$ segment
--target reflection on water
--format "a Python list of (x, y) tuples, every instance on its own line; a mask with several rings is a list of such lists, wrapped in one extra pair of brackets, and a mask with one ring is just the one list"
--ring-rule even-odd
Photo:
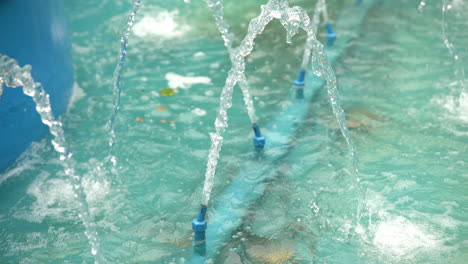
[[(240, 227), (235, 230), (216, 261), (249, 262), (288, 261), (324, 263), (464, 263), (466, 257), (466, 191), (467, 151), (466, 92), (459, 87), (456, 71), (466, 68), (467, 49), (457, 48), (460, 64), (456, 65), (442, 39), (441, 4), (428, 1), (422, 13), (417, 11), (417, 3), (409, 1), (381, 1), (371, 9), (358, 38), (334, 67), (340, 94), (359, 153), (361, 185), (366, 196), (360, 226), (355, 225), (355, 208), (358, 198), (347, 163), (347, 146), (340, 134), (325, 93), (321, 93), (313, 100), (307, 117), (293, 141), (291, 155), (275, 164), (278, 177), (266, 184), (265, 192), (250, 208)], [(112, 108), (112, 96), (109, 91), (120, 45), (118, 41), (131, 7), (129, 1), (74, 1), (67, 4), (71, 24), (76, 82), (86, 96), (78, 97), (63, 120), (68, 143), (73, 150), (91, 211), (95, 218), (105, 257), (112, 263), (180, 263), (191, 246), (190, 222), (199, 203), (207, 155), (220, 92), (230, 66), (230, 60), (209, 12), (202, 1), (185, 1), (144, 2), (137, 18), (122, 79), (122, 103), (115, 130), (119, 143), (115, 145), (119, 182), (114, 178), (109, 165), (99, 166), (107, 156), (108, 137), (105, 125)], [(50, 145), (42, 142), (33, 145), (14, 167), (0, 175), (0, 259), (6, 263), (60, 263), (93, 262), (83, 229), (71, 209), (70, 186), (62, 177), (60, 162)], [(304, 35), (298, 35), (291, 46), (284, 42), (284, 31), (279, 24), (271, 24), (259, 38), (253, 52), (246, 60), (246, 73), (259, 120), (269, 121), (284, 107), (291, 81), (296, 77), (303, 51)], [(231, 124), (225, 135), (211, 199), (216, 199), (246, 161), (250, 160), (251, 129), (245, 125), (247, 114), (243, 105), (242, 93), (233, 93), (233, 106), (229, 112)], [(139, 37), (136, 27), (146, 17), (156, 18), (165, 12), (172, 15), (174, 23), (188, 26), (177, 36), (158, 36), (148, 33)], [(259, 12), (259, 3), (226, 3), (226, 17), (236, 36), (243, 36), (249, 20)], [(465, 33), (467, 8), (452, 1), (452, 9), (446, 12), (447, 31), (451, 44), (462, 48), (468, 40)], [(211, 82), (183, 83), (190, 87), (168, 96), (161, 95), (162, 88), (171, 88), (165, 76), (170, 73), (190, 78), (207, 77)], [(329, 18), (336, 18), (344, 3), (328, 0)], [(293, 3), (306, 7), (310, 16), (315, 3), (297, 0)], [(319, 39), (325, 37), (319, 27)]]

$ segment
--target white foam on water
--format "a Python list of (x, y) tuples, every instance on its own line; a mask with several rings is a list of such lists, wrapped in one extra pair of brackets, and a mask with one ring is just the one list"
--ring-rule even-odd
[(192, 113), (198, 116), (205, 116), (207, 113), (207, 111), (200, 108), (196, 108), (192, 110)]
[(397, 218), (382, 222), (377, 225), (374, 239), (373, 240), (374, 245), (383, 253), (390, 253), (391, 255), (402, 256), (406, 256), (417, 251), (421, 250), (429, 252), (438, 247), (440, 243), (434, 234), (432, 234), (422, 226), (416, 224), (403, 217), (395, 217)]
[(417, 185), (416, 181), (411, 180), (407, 180), (401, 179), (396, 182), (393, 188), (393, 190), (405, 191), (406, 190), (410, 188), (412, 188), (416, 186)]
[(73, 108), (74, 104), (78, 101), (86, 97), (86, 94), (83, 89), (79, 86), (77, 82), (74, 82), (73, 84), (72, 93), (67, 111), (68, 111)]
[(455, 95), (439, 96), (432, 98), (431, 103), (437, 105), (435, 106), (441, 108), (446, 112), (441, 114), (439, 119), (444, 128), (450, 132), (457, 136), (468, 136), (468, 130), (458, 128), (457, 125), (464, 125), (468, 124), (468, 92), (463, 91), (457, 96)]
[(192, 85), (197, 84), (202, 84), (211, 85), (212, 83), (210, 78), (209, 77), (201, 76), (185, 76), (179, 75), (175, 73), (170, 72), (165, 75), (165, 78), (168, 82), (168, 86), (171, 88), (176, 89), (174, 88), (189, 89)]
[(466, 1), (464, 0), (452, 0), (450, 4), (450, 7), (456, 9), (460, 9), (464, 7), (466, 3)]
[[(29, 187), (26, 193), (35, 199), (29, 208), (22, 208), (14, 213), (14, 217), (28, 221), (41, 223), (47, 216), (58, 221), (73, 221), (77, 219), (73, 209), (79, 206), (74, 196), (72, 185), (68, 179), (64, 178), (49, 178), (49, 173), (41, 173)], [(87, 201), (90, 206), (90, 210), (98, 202), (103, 200), (110, 190), (110, 183), (104, 180), (100, 180), (84, 178), (82, 183), (83, 187), (87, 194)]]
[(0, 186), (6, 181), (11, 178), (19, 176), (25, 171), (30, 170), (35, 168), (35, 165), (39, 164), (43, 161), (40, 155), (40, 151), (46, 148), (47, 141), (44, 139), (39, 142), (32, 142), (26, 151), (22, 153), (15, 164), (7, 170), (0, 174)]
[(218, 69), (220, 67), (220, 63), (216, 62), (215, 63), (211, 63), (209, 66), (210, 66), (210, 68), (214, 69)]
[(187, 25), (181, 24), (177, 22), (179, 14), (178, 10), (170, 11), (172, 12), (166, 10), (158, 12), (156, 16), (146, 15), (138, 22), (134, 25), (133, 30), (134, 34), (140, 37), (155, 36), (166, 39), (170, 39), (182, 36), (189, 32), (191, 28)]
[(81, 46), (75, 43), (72, 43), (72, 48), (74, 52), (85, 55), (88, 54), (93, 51), (94, 47), (90, 46)]
[(203, 57), (207, 55), (203, 52), (197, 52), (192, 56), (196, 58), (199, 57)]
[[(11, 252), (20, 252), (31, 251), (35, 249), (46, 248), (48, 244), (48, 240), (46, 236), (39, 232), (31, 232), (24, 235), (25, 242), (15, 241), (6, 241), (8, 245), (8, 251)], [(30, 262), (33, 263), (35, 262)]]
[(468, 123), (468, 93), (462, 92), (461, 92), (459, 96), (460, 97), (448, 96), (446, 97), (444, 101), (440, 101), (438, 102), (442, 103), (443, 107), (449, 111), (449, 113), (459, 120), (465, 123)]
[[(403, 187), (411, 186), (411, 188), (417, 187), (412, 181), (404, 180), (399, 183), (395, 184), (395, 188), (388, 190), (385, 189), (378, 192), (368, 189), (366, 203), (366, 208), (368, 213), (365, 217), (369, 221), (365, 224), (366, 232), (359, 234), (363, 242), (366, 246), (364, 252), (370, 256), (376, 257), (380, 262), (376, 263), (413, 263), (430, 258), (441, 260), (441, 256), (457, 249), (448, 245), (445, 243), (457, 238), (454, 234), (463, 224), (460, 220), (454, 219), (451, 215), (454, 210), (459, 210), (459, 204), (452, 201), (448, 201), (440, 202), (441, 207), (446, 208), (445, 212), (438, 214), (416, 210), (418, 202), (417, 198), (411, 197), (411, 190), (405, 190), (396, 186)], [(403, 196), (395, 202), (389, 201), (385, 195), (396, 192), (407, 192), (409, 196)], [(407, 203), (415, 205), (408, 205)]]

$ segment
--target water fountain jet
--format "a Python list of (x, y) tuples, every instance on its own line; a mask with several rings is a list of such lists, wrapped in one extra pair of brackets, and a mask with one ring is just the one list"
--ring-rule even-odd
[[(235, 49), (238, 53), (231, 54), (231, 58), (237, 59), (239, 65), (244, 66), (242, 58), (250, 54), (253, 48), (255, 39), (264, 29), (268, 23), (274, 19), (278, 19), (286, 30), (288, 40), (297, 33), (300, 27), (307, 33), (306, 46), (312, 55), (312, 63), (313, 73), (319, 77), (310, 78), (313, 83), (304, 93), (305, 100), (296, 100), (287, 108), (277, 115), (271, 126), (270, 133), (274, 131), (275, 136), (270, 136), (269, 149), (275, 149), (275, 152), (266, 152), (266, 159), (248, 161), (218, 199), (218, 208), (215, 214), (210, 217), (211, 221), (206, 233), (206, 256), (193, 255), (188, 263), (201, 263), (214, 254), (233, 229), (240, 224), (243, 213), (251, 202), (258, 198), (264, 189), (263, 181), (274, 176), (270, 162), (287, 154), (288, 148), (286, 142), (294, 136), (297, 125), (307, 112), (307, 103), (318, 89), (325, 84), (335, 116), (340, 124), (341, 131), (350, 149), (351, 160), (355, 160), (355, 149), (344, 122), (344, 115), (338, 101), (336, 87), (336, 78), (328, 61), (335, 61), (338, 55), (337, 51), (327, 58), (321, 43), (316, 40), (313, 25), (305, 11), (298, 7), (289, 7), (287, 1), (279, 0), (270, 0), (263, 6), (260, 15), (250, 21), (248, 32), (239, 47)], [(209, 200), (214, 178), (215, 171), (222, 143), (221, 133), (227, 129), (227, 109), (231, 106), (232, 90), (236, 82), (236, 69), (233, 65), (222, 92), (220, 106), (216, 120), (216, 133), (211, 133), (212, 144), (208, 158), (206, 178), (203, 190), (202, 206), (207, 206)], [(362, 8), (357, 19), (352, 20), (351, 26), (357, 26), (362, 20), (368, 8)], [(343, 48), (345, 47), (350, 38), (349, 36), (344, 38)], [(218, 17), (221, 13), (215, 13), (215, 21), (224, 21)], [(357, 173), (357, 163), (353, 161), (353, 167)], [(254, 177), (256, 182), (250, 181)]]
[(109, 159), (114, 167), (115, 169), (116, 163), (116, 158), (113, 153), (113, 149), (115, 144), (116, 139), (115, 130), (115, 124), (118, 111), (120, 107), (121, 95), (122, 90), (121, 87), (121, 83), (122, 75), (127, 53), (128, 49), (128, 44), (129, 38), (136, 16), (141, 4), (141, 0), (134, 0), (132, 10), (129, 15), (126, 25), (127, 25), (126, 29), (120, 40), (121, 44), (121, 48), (118, 62), (114, 70), (113, 87), (112, 86), (113, 98), (113, 110), (111, 116), (107, 125), (109, 136)]
[(4, 84), (8, 87), (14, 88), (22, 86), (24, 94), (32, 98), (36, 105), (36, 109), (40, 116), (42, 122), (48, 126), (50, 133), (53, 137), (51, 142), (55, 150), (59, 155), (64, 172), (68, 177), (72, 185), (74, 196), (79, 205), (78, 214), (85, 228), (85, 234), (91, 246), (91, 254), (95, 257), (95, 264), (104, 263), (105, 260), (100, 249), (100, 245), (96, 225), (90, 212), (88, 203), (86, 198), (86, 194), (81, 183), (81, 177), (75, 171), (77, 164), (72, 157), (73, 154), (66, 142), (65, 134), (62, 127), (62, 123), (54, 118), (52, 111), (49, 94), (47, 94), (40, 83), (34, 81), (31, 75), (31, 66), (27, 65), (21, 68), (15, 60), (0, 54), (0, 87)]

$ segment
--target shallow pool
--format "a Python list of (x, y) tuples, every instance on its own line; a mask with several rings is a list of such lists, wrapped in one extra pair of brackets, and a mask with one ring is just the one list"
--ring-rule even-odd
[[(340, 97), (358, 153), (360, 182), (356, 183), (349, 162), (347, 145), (340, 132), (325, 90), (320, 90), (310, 104), (307, 118), (300, 124), (286, 156), (274, 162), (274, 176), (265, 183), (265, 190), (258, 200), (246, 205), (247, 211), (232, 236), (209, 263), (465, 263), (468, 258), (467, 198), (468, 190), (468, 87), (463, 72), (468, 64), (467, 31), (468, 2), (462, 0), (444, 1), (450, 6), (443, 17), (441, 2), (428, 1), (423, 12), (418, 11), (418, 1), (382, 1), (371, 7), (357, 37), (333, 66), (337, 77)], [(109, 263), (184, 263), (192, 249), (191, 220), (195, 217), (200, 201), (210, 140), (221, 90), (231, 64), (211, 15), (202, 1), (143, 1), (132, 32), (122, 83), (122, 101), (116, 124), (115, 167), (106, 159), (109, 155), (107, 124), (112, 110), (112, 79), (120, 48), (119, 40), (131, 6), (130, 1), (114, 0), (96, 1), (67, 1), (75, 69), (74, 96), (69, 110), (62, 118), (67, 138), (77, 160), (91, 210), (97, 224), (103, 254)], [(14, 165), (0, 175), (0, 263), (93, 263), (91, 251), (78, 216), (71, 186), (61, 170), (60, 162), (50, 143), (50, 136), (31, 147)], [(258, 39), (254, 51), (247, 59), (246, 72), (260, 124), (266, 124), (287, 105), (291, 98), (290, 88), (300, 66), (305, 38), (304, 33), (296, 36), (291, 45), (285, 42), (285, 32), (276, 20)], [(216, 175), (212, 198), (213, 204), (242, 166), (254, 156), (251, 144), (252, 132), (240, 89), (236, 88)], [(258, 14), (264, 1), (224, 1), (226, 17), (239, 43), (249, 21)], [(327, 2), (332, 23), (347, 1), (331, 0)], [(289, 1), (303, 7), (311, 14), (316, 1)], [(325, 39), (322, 26), (318, 38)]]

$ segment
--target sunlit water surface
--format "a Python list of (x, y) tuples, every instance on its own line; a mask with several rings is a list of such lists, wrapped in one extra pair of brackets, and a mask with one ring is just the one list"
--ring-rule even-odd
[[(358, 150), (362, 195), (355, 186), (349, 163), (347, 145), (340, 133), (324, 89), (311, 102), (309, 114), (292, 142), (289, 155), (275, 163), (276, 177), (266, 184), (266, 191), (249, 209), (241, 224), (213, 263), (311, 263), (407, 263), (465, 263), (468, 258), (467, 200), (468, 156), (468, 90), (457, 76), (468, 65), (467, 2), (459, 0), (452, 3), (442, 22), (442, 5), (428, 0), (423, 13), (417, 11), (418, 1), (378, 1), (370, 10), (358, 37), (335, 65), (341, 100)], [(67, 1), (75, 69), (75, 91), (71, 107), (63, 117), (65, 133), (80, 165), (77, 170), (84, 178), (83, 183), (98, 229), (104, 255), (110, 263), (181, 263), (191, 249), (192, 232), (190, 222), (195, 216), (200, 200), (210, 139), (221, 89), (231, 65), (225, 48), (210, 14), (202, 1), (143, 1), (131, 35), (128, 55), (122, 81), (122, 104), (115, 124), (117, 169), (107, 162), (109, 137), (106, 128), (112, 109), (112, 78), (120, 46), (119, 40), (131, 7), (130, 1)], [(60, 162), (50, 143), (50, 136), (29, 149), (16, 164), (0, 175), (0, 263), (92, 263), (93, 259), (76, 211), (71, 185), (61, 170)], [(253, 54), (248, 57), (246, 73), (260, 122), (266, 124), (284, 107), (290, 97), (289, 88), (299, 69), (305, 35), (297, 36), (291, 45), (286, 44), (284, 31), (276, 21), (259, 38)], [(252, 133), (240, 90), (236, 88), (212, 196), (214, 201), (245, 161), (252, 158), (251, 139)], [(259, 13), (261, 1), (224, 1), (226, 17), (238, 41), (243, 37), (248, 21)], [(459, 63), (452, 57), (442, 39), (443, 25), (459, 57)], [(334, 20), (345, 1), (328, 1), (330, 17)], [(312, 14), (314, 2), (302, 0), (290, 2), (304, 7)], [(161, 96), (162, 88), (177, 88), (177, 94)], [(364, 206), (357, 211), (360, 199)], [(318, 38), (325, 39), (321, 29)]]

